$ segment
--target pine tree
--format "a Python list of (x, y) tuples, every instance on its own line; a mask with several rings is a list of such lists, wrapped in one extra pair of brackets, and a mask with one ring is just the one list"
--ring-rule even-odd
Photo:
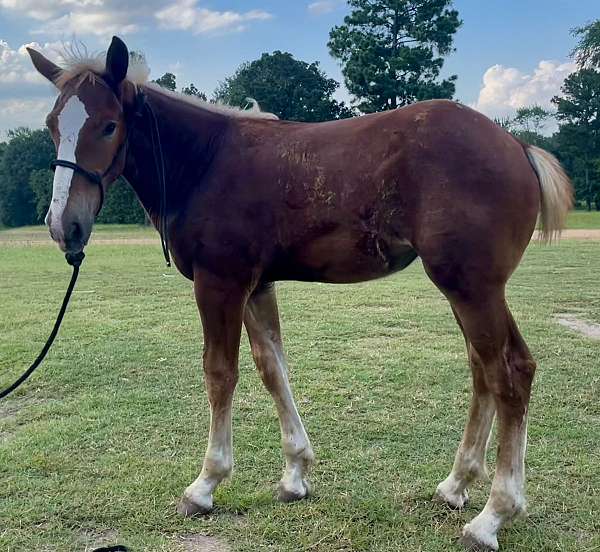
[(343, 25), (332, 28), (328, 45), (332, 56), (340, 60), (347, 88), (358, 99), (358, 108), (365, 113), (393, 109), (417, 101), (435, 98), (452, 98), (455, 90), (456, 75), (443, 80), (439, 79), (445, 56), (453, 51), (453, 36), (462, 23), (456, 10), (451, 9), (452, 0), (348, 0), (352, 11), (345, 19)]

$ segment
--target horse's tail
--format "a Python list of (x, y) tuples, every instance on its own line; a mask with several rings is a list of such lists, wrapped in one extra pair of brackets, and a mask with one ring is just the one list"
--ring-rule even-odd
[(538, 178), (541, 192), (540, 221), (540, 238), (545, 242), (550, 242), (559, 235), (565, 224), (566, 216), (573, 203), (573, 187), (569, 178), (557, 159), (547, 151), (532, 145), (524, 145), (525, 152)]

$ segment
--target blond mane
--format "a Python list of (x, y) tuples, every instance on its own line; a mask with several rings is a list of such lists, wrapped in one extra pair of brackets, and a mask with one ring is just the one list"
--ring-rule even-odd
[[(136, 52), (130, 52), (129, 66), (126, 79), (137, 87), (147, 87), (155, 92), (209, 111), (233, 117), (278, 120), (277, 116), (271, 113), (261, 111), (257, 101), (248, 98), (250, 109), (243, 109), (225, 104), (208, 102), (197, 97), (168, 90), (153, 82), (149, 82), (150, 70), (144, 55)], [(68, 82), (77, 79), (77, 87), (86, 80), (94, 81), (100, 80), (106, 65), (106, 52), (90, 54), (85, 46), (79, 43), (64, 45), (61, 54), (62, 61), (61, 66), (63, 71), (56, 81), (56, 85), (60, 90)]]

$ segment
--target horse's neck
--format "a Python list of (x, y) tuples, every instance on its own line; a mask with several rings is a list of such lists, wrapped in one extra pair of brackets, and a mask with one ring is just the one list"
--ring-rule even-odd
[(146, 101), (149, 105), (156, 118), (160, 143), (152, 127), (154, 123), (150, 112), (144, 107), (130, 131), (128, 142), (128, 152), (124, 175), (134, 189), (146, 211), (153, 217), (157, 215), (160, 209), (161, 191), (159, 176), (161, 151), (164, 161), (165, 169), (167, 210), (171, 214), (185, 202), (193, 186), (201, 185), (197, 175), (202, 175), (216, 153), (215, 149), (227, 124), (227, 117), (160, 93), (150, 88), (145, 88)]

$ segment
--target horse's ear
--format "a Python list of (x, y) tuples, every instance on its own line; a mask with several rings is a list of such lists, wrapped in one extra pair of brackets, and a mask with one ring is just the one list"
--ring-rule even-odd
[(34, 66), (39, 73), (55, 84), (63, 71), (62, 69), (44, 56), (39, 52), (29, 47), (26, 48), (30, 56)]
[(125, 78), (127, 74), (129, 59), (129, 53), (126, 45), (120, 38), (113, 36), (112, 41), (107, 53), (106, 64), (106, 75), (114, 87), (118, 87)]

